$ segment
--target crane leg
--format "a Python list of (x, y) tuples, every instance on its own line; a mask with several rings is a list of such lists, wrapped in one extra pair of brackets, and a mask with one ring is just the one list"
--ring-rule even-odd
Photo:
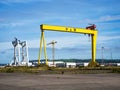
[(99, 65), (96, 61), (95, 59), (96, 57), (96, 43), (97, 35), (97, 31), (95, 34), (91, 36), (92, 38), (92, 44), (91, 42), (92, 46), (92, 59), (88, 66), (91, 67), (95, 67)]
[(40, 46), (38, 57), (38, 65), (40, 65), (40, 60), (42, 52), (42, 48), (43, 36), (43, 30), (41, 33)]
[(44, 35), (44, 31), (43, 33), (43, 40), (44, 48), (44, 52), (46, 63), (47, 66), (48, 64), (47, 56), (46, 47), (46, 43)]
[(42, 29), (41, 33), (40, 46), (38, 58), (38, 65), (40, 65), (40, 60), (42, 53), (42, 42), (44, 46), (44, 53), (46, 61), (46, 65), (48, 65), (47, 57), (46, 48), (46, 44), (44, 36), (44, 31)]

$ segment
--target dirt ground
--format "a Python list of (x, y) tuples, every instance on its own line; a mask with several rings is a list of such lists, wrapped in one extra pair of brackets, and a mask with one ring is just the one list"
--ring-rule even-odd
[(73, 74), (69, 75), (55, 74), (42, 75), (38, 74), (33, 74), (17, 73), (0, 73), (0, 90), (120, 90), (120, 74), (109, 74), (111, 73), (105, 74)]

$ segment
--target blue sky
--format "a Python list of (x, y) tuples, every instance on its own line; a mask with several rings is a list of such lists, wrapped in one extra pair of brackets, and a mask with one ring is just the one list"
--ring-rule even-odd
[[(103, 45), (105, 49), (104, 52), (104, 58), (110, 59), (110, 52), (114, 53), (113, 54), (113, 58), (120, 58), (120, 0), (0, 0), (0, 63), (9, 62), (13, 57), (13, 47), (11, 43), (12, 39), (13, 41), (15, 36), (16, 37), (21, 40), (26, 40), (28, 41), (29, 49), (29, 58), (32, 59), (37, 59), (38, 55), (39, 41), (41, 32), (40, 31), (40, 24), (46, 24), (57, 25), (68, 26), (84, 28), (90, 23), (93, 23), (97, 25), (98, 34), (97, 47), (97, 58), (101, 58), (101, 48)], [(53, 40), (55, 40), (59, 43), (56, 44), (56, 58), (78, 58), (82, 59), (91, 58), (91, 42), (89, 41), (89, 37), (81, 34), (68, 33), (45, 31), (45, 36), (47, 44)], [(51, 46), (47, 46), (48, 50), (48, 58), (52, 59), (51, 58)]]

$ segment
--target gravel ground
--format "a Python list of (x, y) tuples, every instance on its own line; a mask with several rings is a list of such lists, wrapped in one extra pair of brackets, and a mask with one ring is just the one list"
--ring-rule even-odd
[(45, 75), (35, 74), (16, 73), (0, 73), (0, 90), (120, 90), (120, 74), (110, 74), (112, 73), (106, 74), (74, 74), (68, 75), (52, 74)]

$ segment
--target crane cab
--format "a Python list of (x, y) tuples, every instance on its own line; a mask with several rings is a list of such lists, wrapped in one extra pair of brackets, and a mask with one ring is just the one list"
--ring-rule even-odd
[(95, 24), (90, 24), (90, 26), (86, 27), (86, 29), (93, 30), (95, 30), (96, 26)]

